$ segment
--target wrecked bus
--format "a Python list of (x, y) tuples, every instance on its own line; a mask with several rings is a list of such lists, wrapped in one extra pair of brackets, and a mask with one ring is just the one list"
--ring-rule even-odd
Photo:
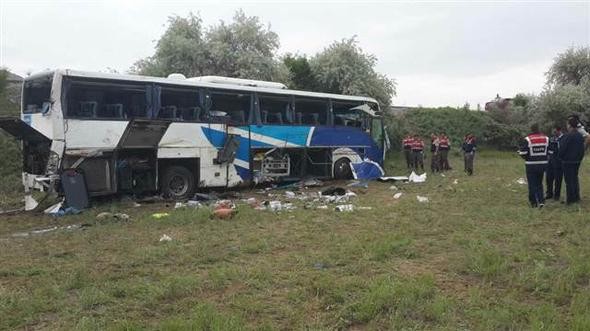
[(250, 183), (294, 180), (310, 176), (321, 178), (351, 178), (350, 163), (367, 159), (382, 164), (386, 148), (386, 138), (378, 102), (372, 98), (291, 90), (278, 83), (210, 76), (187, 78), (177, 73), (164, 78), (64, 70), (57, 70), (29, 76), (23, 82), (21, 117), (0, 119), (0, 128), (22, 140), (23, 166), (23, 181), (28, 209), (36, 205), (30, 194), (32, 190), (60, 192), (60, 173), (67, 169), (75, 169), (83, 174), (89, 195), (94, 196), (122, 193), (138, 195), (158, 191), (174, 199), (186, 198), (198, 188), (213, 187), (230, 187)]

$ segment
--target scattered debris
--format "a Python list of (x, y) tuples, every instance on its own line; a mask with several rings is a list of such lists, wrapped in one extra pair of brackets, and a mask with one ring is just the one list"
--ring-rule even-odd
[(186, 202), (187, 207), (199, 208), (203, 206), (202, 205), (199, 201), (194, 200), (190, 200)]
[(62, 208), (64, 201), (64, 200), (61, 201), (51, 206), (44, 210), (44, 213), (47, 214), (54, 214), (58, 212)]
[(174, 207), (175, 209), (191, 207), (192, 208), (198, 208), (202, 207), (202, 204), (198, 201), (194, 200), (190, 200), (185, 203), (183, 202), (176, 202)]
[(429, 202), (429, 198), (427, 197), (417, 195), (416, 197), (417, 197), (418, 202), (424, 203)]
[(219, 219), (229, 219), (233, 217), (237, 212), (235, 209), (223, 207), (221, 207), (215, 209), (212, 214), (212, 217)]
[(218, 198), (217, 196), (213, 194), (195, 193), (192, 200), (197, 201), (204, 202), (206, 203), (218, 200)]
[[(356, 197), (356, 193), (355, 193), (351, 191), (347, 191), (341, 188), (336, 188), (333, 190), (327, 190), (323, 192), (320, 192), (320, 198), (324, 201), (328, 203), (336, 203), (347, 202), (352, 197)], [(324, 194), (326, 193), (334, 193), (332, 194)]]
[(295, 198), (296, 196), (296, 194), (292, 191), (286, 191), (285, 194), (286, 197), (289, 198)]
[(262, 206), (260, 206), (256, 209), (261, 210), (268, 210), (278, 212), (276, 211), (288, 210), (292, 210), (296, 208), (292, 203), (282, 203), (281, 201), (275, 200), (271, 200), (273, 201), (264, 201)]
[(395, 199), (399, 199), (402, 195), (402, 192), (399, 192), (393, 195), (394, 200)]
[(518, 178), (515, 182), (518, 184), (522, 185), (526, 185), (527, 183), (525, 179), (523, 178)]
[(408, 181), (409, 178), (406, 176), (390, 176), (388, 177), (382, 177), (378, 178), (379, 181), (384, 182), (385, 182)]
[(344, 205), (340, 205), (336, 206), (335, 210), (341, 212), (352, 212), (354, 210), (354, 206), (351, 204), (346, 204)]
[(358, 188), (368, 189), (368, 181), (364, 180), (365, 181), (354, 181), (346, 185), (349, 187), (353, 187)]
[(419, 183), (425, 182), (426, 181), (427, 175), (426, 173), (421, 174), (423, 175), (418, 175), (414, 172), (412, 172), (408, 178), (408, 182)]
[(64, 207), (65, 203), (63, 199), (61, 201), (51, 206), (44, 210), (44, 213), (55, 217), (59, 217), (67, 215), (74, 215), (78, 214), (82, 212), (80, 209), (70, 206), (66, 207)]
[(455, 179), (453, 182), (454, 185), (457, 185), (458, 183), (458, 179)]
[(96, 216), (96, 220), (99, 221), (103, 221), (111, 219), (114, 219), (126, 221), (130, 219), (130, 218), (128, 214), (121, 213), (101, 212)]
[(169, 216), (169, 213), (155, 213), (151, 215), (153, 216), (151, 217), (158, 219), (164, 218)]
[(323, 182), (317, 179), (313, 178), (309, 178), (299, 182), (299, 186), (304, 187), (315, 187), (322, 186), (323, 184)]
[(68, 230), (68, 231), (72, 230), (79, 229), (91, 226), (92, 225), (87, 223), (83, 223), (81, 224), (76, 224), (58, 227), (56, 226), (49, 228), (42, 229), (36, 230), (32, 230), (28, 232), (20, 232), (14, 233), (10, 236), (16, 238), (23, 237), (27, 237), (33, 235), (38, 235), (52, 232), (60, 230)]
[(398, 187), (394, 185), (393, 185), (389, 187), (390, 190), (397, 191), (398, 189)]
[(344, 188), (338, 187), (331, 187), (321, 192), (321, 195), (324, 196), (342, 196), (346, 194), (346, 190)]
[(172, 238), (166, 234), (164, 234), (160, 237), (159, 242), (167, 242), (172, 241)]

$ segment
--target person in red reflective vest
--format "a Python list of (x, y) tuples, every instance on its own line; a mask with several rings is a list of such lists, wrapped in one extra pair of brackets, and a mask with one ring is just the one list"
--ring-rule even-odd
[(451, 170), (450, 163), (449, 165), (448, 159), (448, 155), (450, 148), (451, 144), (449, 139), (444, 132), (439, 136), (439, 142), (440, 166), (440, 170), (443, 171), (447, 170)]
[(413, 139), (411, 147), (412, 155), (412, 161), (413, 165), (412, 170), (416, 171), (419, 166), (423, 172), (424, 170), (424, 152), (423, 154), (424, 146), (424, 142), (421, 138), (416, 135), (415, 135)]
[(413, 141), (413, 137), (411, 135), (407, 135), (402, 141), (402, 146), (408, 170), (413, 168), (411, 150)]
[(545, 203), (543, 184), (543, 178), (548, 162), (548, 156), (552, 153), (549, 149), (549, 139), (545, 134), (541, 133), (537, 124), (533, 124), (531, 127), (531, 133), (522, 139), (518, 153), (525, 161), (526, 176), (527, 178), (529, 194), (529, 201), (532, 208), (542, 208)]

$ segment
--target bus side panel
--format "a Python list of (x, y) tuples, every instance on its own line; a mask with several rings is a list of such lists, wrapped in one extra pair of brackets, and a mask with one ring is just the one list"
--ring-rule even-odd
[(234, 166), (226, 164), (217, 164), (215, 160), (220, 149), (223, 148), (226, 137), (226, 124), (192, 123), (184, 123), (176, 122), (170, 124), (165, 134), (160, 141), (158, 149), (158, 158), (199, 158), (200, 162), (199, 177), (198, 187), (217, 187), (238, 185), (242, 180)]
[(314, 130), (308, 146), (312, 147), (345, 147), (356, 152), (362, 158), (367, 158), (382, 165), (383, 163), (383, 151), (374, 141), (369, 134), (355, 128), (343, 127), (329, 127), (319, 126)]
[(90, 120), (80, 120), (68, 119), (66, 122), (66, 130), (65, 134), (66, 140), (66, 150), (91, 150), (95, 149), (104, 150), (114, 150), (118, 145), (129, 122), (127, 121)]

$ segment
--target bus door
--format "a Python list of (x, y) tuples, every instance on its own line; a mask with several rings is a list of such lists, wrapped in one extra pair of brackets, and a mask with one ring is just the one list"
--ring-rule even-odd
[(379, 148), (382, 153), (382, 157), (384, 160), (387, 147), (387, 141), (386, 134), (384, 130), (383, 121), (381, 117), (371, 117), (371, 135), (374, 141)]

